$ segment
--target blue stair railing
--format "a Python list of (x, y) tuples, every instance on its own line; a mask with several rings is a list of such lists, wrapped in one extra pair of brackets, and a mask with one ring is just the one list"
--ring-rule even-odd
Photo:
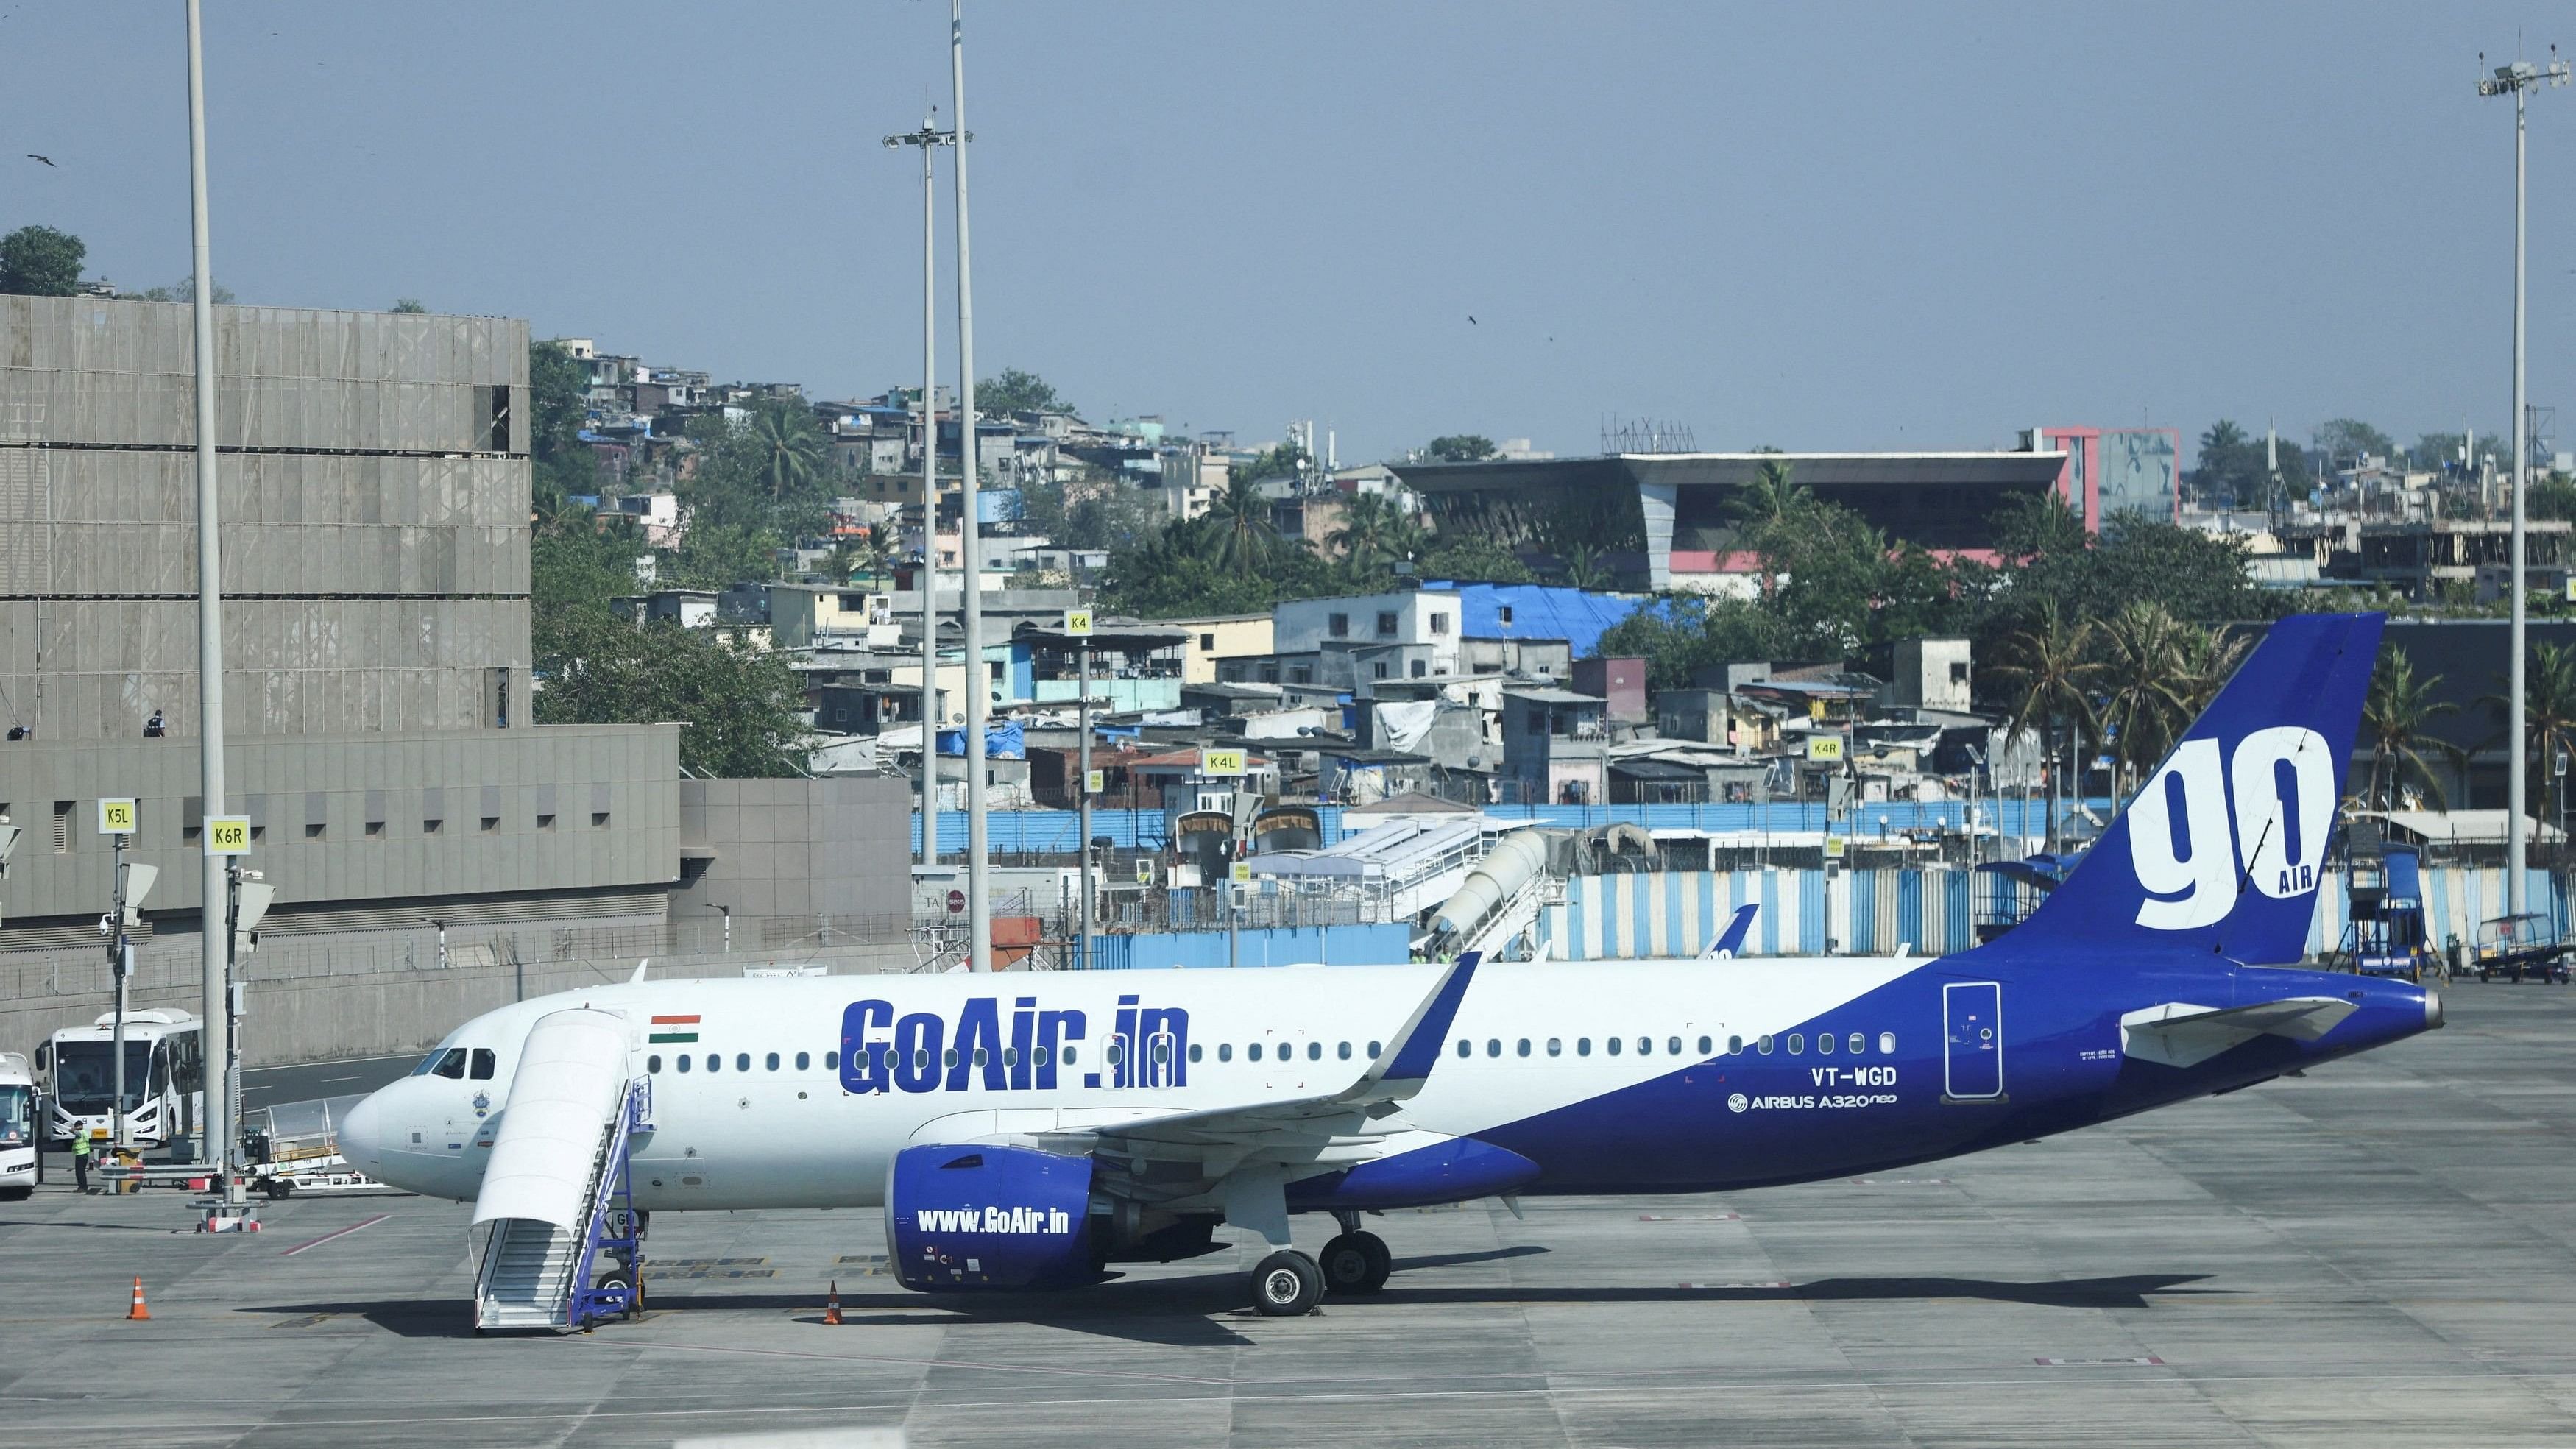
[[(572, 1282), (568, 1324), (582, 1330), (603, 1319), (641, 1313), (644, 1301), (643, 1283), (642, 1220), (632, 1201), (631, 1156), (634, 1134), (653, 1129), (651, 1077), (639, 1076), (630, 1081), (608, 1144), (585, 1222), (583, 1248)], [(605, 1283), (595, 1281), (598, 1259), (604, 1251), (621, 1270)]]

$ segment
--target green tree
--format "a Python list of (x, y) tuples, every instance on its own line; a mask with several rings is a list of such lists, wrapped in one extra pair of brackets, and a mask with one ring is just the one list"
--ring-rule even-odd
[(2005, 559), (2022, 563), (2045, 556), (2083, 552), (2093, 542), (2077, 513), (2052, 491), (2011, 495), (1989, 515), (1989, 525), (1996, 542), (1996, 552)]
[(430, 311), (423, 302), (415, 298), (406, 297), (397, 299), (390, 309), (394, 314), (425, 314)]
[(2365, 805), (2385, 809), (2401, 808), (2410, 784), (2437, 809), (2447, 809), (2447, 795), (2425, 752), (2428, 748), (2462, 764), (2464, 754), (2432, 731), (2432, 720), (2457, 711), (2458, 705), (2430, 697), (2438, 677), (2417, 677), (2405, 650), (2392, 646), (2383, 648), (2368, 688), (2361, 720), (2362, 736), (2371, 751), (2371, 772), (2363, 797)]
[(1641, 608), (1600, 635), (1594, 657), (1640, 657), (1647, 662), (1649, 688), (1658, 690), (1688, 687), (1697, 671), (1724, 664), (1766, 661), (1790, 656), (1786, 633), (1776, 615), (1755, 603), (1737, 599), (1710, 600), (1696, 597), (1670, 597)]
[(578, 436), (587, 419), (587, 372), (560, 341), (532, 343), (529, 358), (531, 481), (540, 512), (567, 495), (595, 496), (599, 490), (596, 457)]
[(2194, 681), (2190, 648), (2183, 636), (2192, 630), (2153, 601), (2134, 601), (2095, 628), (2104, 690), (2098, 708), (2098, 722), (2115, 761), (2135, 780), (2154, 768), (2197, 711), (2191, 703)]
[(1257, 570), (1280, 541), (1270, 524), (1271, 501), (1260, 493), (1254, 479), (1235, 473), (1210, 499), (1205, 516), (1217, 530), (1218, 546), (1213, 562), (1230, 569)]
[(1794, 478), (1794, 465), (1783, 458), (1766, 458), (1758, 467), (1754, 478), (1725, 500), (1724, 512), (1755, 547), (1763, 529), (1791, 524), (1818, 503), (1813, 493)]
[[(166, 286), (156, 286), (131, 295), (137, 300), (168, 302), (193, 302), (195, 298), (194, 276), (190, 275)], [(234, 292), (217, 281), (212, 289), (211, 301), (217, 305), (233, 305), (237, 300)]]
[[(2001, 696), (2009, 738), (2035, 737), (2051, 751), (2070, 759), (2080, 755), (2083, 741), (2099, 736), (2093, 690), (2105, 667), (2092, 656), (2093, 625), (2083, 619), (2070, 619), (2054, 598), (2043, 601), (2030, 625), (2004, 637), (2001, 657), (1984, 671), (1990, 688)], [(2049, 771), (2050, 807), (2046, 831), (2047, 847), (2053, 850), (2057, 836), (2056, 794), (2066, 771)]]
[(1425, 461), (1442, 462), (1473, 462), (1491, 459), (1498, 453), (1495, 444), (1483, 435), (1462, 434), (1437, 436), (1424, 446), (1422, 453)]
[(777, 557), (782, 544), (780, 537), (764, 528), (738, 523), (693, 521), (687, 529), (678, 548), (671, 554), (666, 586), (720, 591), (740, 582), (773, 580), (779, 576)]
[(2329, 470), (2357, 462), (2362, 454), (2389, 456), (2398, 452), (2393, 441), (2378, 429), (2357, 419), (2337, 418), (2318, 425), (2312, 436), (2324, 466)]
[(75, 296), (87, 250), (80, 237), (47, 226), (27, 224), (0, 238), (0, 293), (51, 296)]
[(1078, 411), (1040, 376), (1032, 372), (1008, 367), (997, 376), (977, 382), (976, 406), (980, 414), (991, 417), (1023, 413), (1073, 413)]
[[(2525, 737), (2523, 743), (2529, 780), (2542, 783), (2551, 779), (2551, 767), (2562, 754), (2576, 761), (2576, 646), (2534, 645), (2525, 677)], [(2498, 728), (2494, 742), (2504, 744), (2509, 714), (2509, 676), (2496, 676), (2499, 692), (2479, 698)], [(2534, 805), (2547, 798), (2544, 789), (2533, 789), (2531, 796)]]
[(1537, 576), (1517, 554), (1486, 537), (1463, 531), (1434, 534), (1426, 545), (1417, 568), (1422, 578), (1495, 583), (1534, 583)]
[(666, 621), (638, 627), (602, 612), (572, 611), (540, 615), (535, 634), (535, 668), (544, 686), (536, 692), (536, 716), (541, 723), (644, 723), (681, 720), (680, 764), (691, 773), (729, 778), (793, 776), (802, 772), (805, 737), (802, 685), (784, 657), (728, 642), (714, 630), (682, 628)]
[(531, 611), (539, 621), (570, 612), (608, 616), (612, 599), (642, 593), (635, 561), (648, 552), (630, 520), (611, 520), (602, 528), (566, 519), (552, 526), (541, 524), (531, 539)]
[(773, 505), (784, 505), (794, 496), (807, 492), (819, 481), (827, 449), (811, 409), (794, 400), (770, 398), (755, 403), (748, 420), (748, 446), (755, 456), (758, 471)]

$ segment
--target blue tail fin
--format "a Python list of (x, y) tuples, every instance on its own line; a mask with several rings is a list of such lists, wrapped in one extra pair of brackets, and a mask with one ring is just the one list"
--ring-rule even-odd
[(2248, 964), (2285, 964), (2302, 958), (2365, 694), (2377, 655), (2383, 614), (2293, 616), (2277, 622), (2099, 841), (2033, 915), (1999, 942), (2017, 950), (2034, 946), (2160, 945), (2223, 955)]
[(1738, 908), (1720, 934), (1704, 954), (1706, 959), (1727, 959), (1743, 954), (1750, 928), (1759, 909), (1758, 904), (1749, 903)]

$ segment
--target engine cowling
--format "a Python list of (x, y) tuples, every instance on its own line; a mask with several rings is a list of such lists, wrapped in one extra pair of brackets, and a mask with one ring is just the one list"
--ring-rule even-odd
[(899, 1151), (890, 1169), (885, 1203), (890, 1259), (899, 1282), (913, 1290), (939, 1292), (1047, 1288), (1097, 1280), (1089, 1212), (1094, 1164), (1092, 1159), (1011, 1146), (921, 1145)]

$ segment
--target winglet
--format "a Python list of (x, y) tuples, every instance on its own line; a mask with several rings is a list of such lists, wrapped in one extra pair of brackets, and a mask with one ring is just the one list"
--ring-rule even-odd
[(650, 959), (650, 957), (640, 959), (633, 973), (630, 977), (630, 984), (644, 982)]
[(1742, 954), (1753, 921), (1759, 909), (1758, 903), (1747, 903), (1736, 910), (1732, 918), (1716, 940), (1705, 954), (1705, 959), (1728, 959)]
[(1428, 1076), (1479, 964), (1481, 952), (1464, 952), (1413, 1012), (1403, 1028), (1388, 1043), (1364, 1075), (1345, 1096), (1380, 1098), (1410, 1096)]

